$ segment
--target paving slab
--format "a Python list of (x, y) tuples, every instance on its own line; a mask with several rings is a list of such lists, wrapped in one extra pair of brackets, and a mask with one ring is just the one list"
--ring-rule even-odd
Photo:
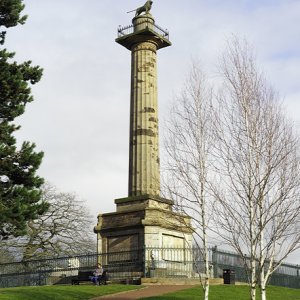
[(94, 298), (91, 300), (101, 300), (105, 299), (110, 300), (129, 300), (138, 299), (155, 296), (159, 296), (165, 294), (178, 291), (181, 290), (191, 288), (196, 286), (194, 285), (150, 285), (141, 289), (132, 291), (125, 292), (109, 295), (102, 296), (100, 297)]

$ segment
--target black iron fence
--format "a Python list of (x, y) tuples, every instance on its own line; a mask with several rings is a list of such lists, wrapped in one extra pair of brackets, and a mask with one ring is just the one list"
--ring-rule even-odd
[[(197, 248), (166, 248), (146, 247), (145, 250), (145, 277), (175, 278), (199, 278), (199, 274), (204, 273), (205, 267), (202, 253), (201, 249)], [(211, 260), (211, 249), (210, 252), (210, 262)], [(211, 271), (211, 277), (213, 277), (213, 273)]]
[(135, 32), (135, 28), (140, 28), (140, 30), (145, 29), (149, 30), (150, 29), (166, 39), (169, 39), (169, 33), (167, 29), (164, 29), (147, 19), (136, 23), (134, 26), (133, 24), (126, 26), (119, 26), (117, 31), (118, 33), (118, 37), (122, 37), (126, 35), (133, 34), (131, 33)]
[[(235, 277), (236, 281), (244, 282), (248, 281), (247, 273), (245, 268), (243, 259), (239, 255), (235, 253), (222, 250), (218, 249), (215, 247), (211, 249), (212, 253), (212, 261), (214, 272), (214, 276), (215, 278), (223, 276), (223, 269), (230, 269), (235, 271)], [(300, 289), (300, 266), (291, 264), (283, 263), (272, 275), (269, 282), (270, 285), (281, 286)]]
[[(204, 273), (205, 267), (202, 253), (200, 248), (164, 248), (144, 247), (146, 248), (127, 251), (109, 253), (80, 255), (68, 257), (60, 257), (1, 264), (0, 267), (0, 287), (27, 286), (62, 284), (69, 284), (73, 279), (77, 277), (79, 271), (93, 271), (97, 263), (101, 263), (109, 275), (109, 280), (119, 282), (139, 282), (140, 278), (147, 277), (174, 278), (198, 278)], [(220, 250), (215, 247), (209, 250), (210, 270), (210, 275), (213, 279), (223, 277), (223, 269), (235, 270), (235, 281), (247, 282), (247, 275), (243, 264), (243, 260), (235, 253)], [(298, 265), (284, 264), (273, 274), (269, 284), (296, 288), (300, 288), (300, 268)]]
[(95, 254), (80, 255), (67, 257), (61, 257), (10, 263), (2, 264), (0, 266), (0, 287), (31, 286), (61, 284), (70, 284), (74, 278), (77, 278), (79, 271), (94, 271), (96, 267), (97, 263), (102, 263), (104, 269), (108, 272), (110, 281), (121, 281), (131, 279), (141, 278), (144, 272), (143, 267), (143, 256), (144, 250), (132, 250), (130, 251), (126, 251), (113, 253)]

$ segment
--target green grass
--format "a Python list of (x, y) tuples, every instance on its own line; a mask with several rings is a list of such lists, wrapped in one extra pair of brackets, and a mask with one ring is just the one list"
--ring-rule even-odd
[[(85, 300), (100, 296), (141, 288), (143, 286), (117, 285), (112, 285), (105, 286), (80, 285), (76, 286), (53, 286), (31, 287), (7, 288), (0, 289), (0, 300), (76, 300), (80, 299)], [(222, 285), (218, 286), (210, 286), (210, 300), (249, 300), (249, 290), (247, 286), (241, 286)], [(143, 298), (145, 299), (165, 300), (201, 300), (203, 296), (202, 288), (198, 287), (184, 290), (158, 297)], [(300, 289), (292, 289), (270, 286), (267, 290), (267, 300), (300, 300)], [(257, 299), (259, 299), (259, 290), (258, 292)]]
[(136, 289), (141, 287), (140, 286), (120, 285), (116, 285), (112, 284), (105, 286), (82, 285), (66, 286), (49, 286), (29, 287), (7, 288), (0, 288), (0, 300), (79, 300), (84, 300), (99, 296), (115, 293)]
[[(220, 286), (211, 286), (210, 291), (209, 300), (249, 300), (249, 288), (246, 286), (244, 286), (218, 285)], [(195, 287), (195, 288), (183, 290), (178, 292), (167, 294), (163, 296), (157, 297), (144, 298), (142, 299), (161, 300), (175, 300), (179, 299), (186, 300), (199, 300), (203, 299), (203, 290), (199, 287)], [(300, 300), (300, 289), (293, 289), (277, 287), (271, 286), (267, 288), (267, 300)], [(260, 299), (258, 290), (257, 299)]]

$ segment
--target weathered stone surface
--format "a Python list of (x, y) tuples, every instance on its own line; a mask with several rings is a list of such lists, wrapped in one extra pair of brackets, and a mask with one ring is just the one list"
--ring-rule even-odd
[(129, 196), (134, 196), (147, 194), (154, 195), (159, 195), (160, 191), (160, 185), (159, 146), (158, 127), (153, 126), (154, 122), (149, 120), (158, 119), (157, 100), (157, 79), (156, 56), (157, 46), (151, 42), (146, 40), (133, 46), (132, 51), (131, 88), (130, 139), (129, 177), (129, 183), (128, 192)]
[(138, 249), (139, 243), (139, 235), (137, 234), (129, 234), (125, 235), (113, 236), (108, 237), (107, 246), (108, 244), (108, 252), (120, 252), (132, 249)]
[(187, 233), (191, 234), (193, 232), (193, 228), (191, 227), (190, 218), (188, 216), (156, 208), (147, 208), (145, 211), (145, 219), (141, 222), (145, 226), (159, 226), (163, 228), (178, 231), (182, 233)]
[(121, 212), (104, 214), (102, 216), (102, 220), (101, 231), (110, 230), (125, 227), (139, 226), (142, 225), (141, 221), (144, 217), (145, 211), (143, 210), (139, 210), (135, 211), (128, 211), (125, 213), (119, 213)]
[(158, 208), (171, 211), (172, 207), (173, 201), (169, 200), (159, 197), (155, 197), (148, 195), (142, 195), (140, 196), (130, 197), (118, 199), (114, 200), (117, 205), (117, 212), (131, 211), (134, 210), (144, 209), (148, 207), (153, 208)]

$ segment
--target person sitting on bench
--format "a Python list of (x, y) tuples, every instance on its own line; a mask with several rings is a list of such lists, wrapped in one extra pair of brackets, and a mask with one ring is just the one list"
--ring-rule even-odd
[(95, 285), (99, 285), (99, 282), (101, 277), (103, 273), (103, 269), (101, 264), (99, 263), (98, 263), (96, 268), (94, 272), (93, 273), (93, 277), (92, 275), (91, 280)]

